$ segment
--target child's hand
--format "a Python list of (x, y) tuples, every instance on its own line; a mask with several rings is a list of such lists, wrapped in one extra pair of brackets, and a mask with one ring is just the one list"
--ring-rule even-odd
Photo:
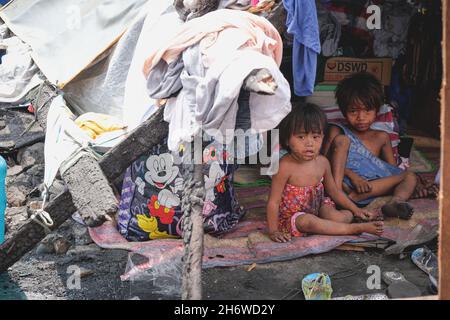
[(278, 231), (277, 231), (269, 233), (269, 235), (270, 239), (275, 242), (281, 242), (283, 243), (291, 241), (291, 236), (290, 234)]
[(356, 175), (350, 179), (354, 187), (355, 191), (359, 194), (370, 192), (372, 189), (372, 187), (369, 181), (357, 175)]
[(354, 216), (363, 220), (364, 221), (372, 221), (377, 219), (378, 217), (377, 213), (362, 209), (361, 209), (354, 213)]

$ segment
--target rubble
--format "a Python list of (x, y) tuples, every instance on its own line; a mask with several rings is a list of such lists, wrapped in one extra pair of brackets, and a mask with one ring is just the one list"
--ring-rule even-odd
[(95, 272), (92, 270), (85, 268), (81, 267), (83, 268), (80, 268), (80, 278), (84, 278), (94, 274)]
[(53, 244), (55, 253), (59, 255), (64, 254), (68, 251), (71, 246), (71, 243), (64, 238), (62, 237), (58, 238), (53, 242)]
[(27, 169), (37, 164), (44, 164), (44, 143), (40, 142), (42, 143), (37, 143), (33, 145), (22, 149), (18, 151), (17, 158), (17, 160), (21, 167), (26, 170)]
[[(38, 185), (42, 183), (44, 175), (44, 158), (34, 157), (34, 164), (28, 167), (16, 164), (14, 160), (9, 159), (8, 164), (13, 163), (15, 164), (11, 167), (8, 166), (6, 182), (7, 198), (8, 206), (13, 207), (20, 207), (27, 204), (28, 196)], [(32, 147), (33, 153), (43, 152), (43, 144), (37, 144)], [(27, 156), (29, 160), (32, 158)]]
[(20, 174), (24, 171), (23, 167), (19, 165), (15, 165), (15, 166), (8, 169), (7, 174), (7, 182), (9, 177), (10, 179)]
[(3, 129), (0, 129), (0, 153), (7, 153), (9, 154), (17, 151), (25, 147), (44, 141), (45, 137), (45, 133), (42, 127), (36, 123), (27, 131), (26, 131), (28, 127), (35, 122), (35, 118), (33, 114), (26, 112), (0, 109), (0, 121), (2, 121), (6, 124)]
[(5, 214), (6, 230), (6, 239), (8, 238), (8, 234), (12, 233), (19, 228), (19, 226), (25, 222), (28, 218), (27, 212), (27, 208), (25, 207), (7, 207), (6, 210)]
[(94, 243), (93, 242), (89, 234), (88, 228), (78, 223), (75, 223), (72, 228), (73, 236), (74, 237), (75, 245), (80, 246), (88, 245), (92, 243)]
[(69, 250), (67, 251), (66, 255), (70, 257), (81, 257), (88, 256), (91, 254), (96, 254), (102, 249), (95, 244), (91, 244), (89, 245), (78, 245), (73, 247)]
[[(104, 175), (109, 181), (113, 181), (122, 175), (124, 171), (130, 164), (151, 147), (161, 142), (168, 132), (168, 124), (163, 121), (163, 109), (158, 109), (153, 115), (129, 135), (127, 139), (118, 145), (102, 157), (98, 163)], [(26, 253), (36, 246), (46, 235), (46, 231), (42, 226), (31, 220), (28, 220), (0, 246), (0, 271), (6, 270)], [(52, 231), (58, 229), (77, 209), (74, 204), (70, 191), (66, 190), (64, 192), (54, 197), (45, 207), (45, 211), (49, 213), (53, 221)], [(77, 254), (77, 249), (70, 248), (66, 255)], [(82, 170), (79, 174), (83, 174)]]
[(26, 203), (26, 192), (23, 192), (21, 188), (17, 186), (12, 186), (7, 188), (7, 202), (8, 206), (13, 207), (20, 207), (25, 205)]

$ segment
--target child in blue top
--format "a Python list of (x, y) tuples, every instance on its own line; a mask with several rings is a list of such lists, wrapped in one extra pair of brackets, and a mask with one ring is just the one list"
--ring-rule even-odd
[(417, 182), (417, 177), (413, 172), (401, 170), (397, 165), (394, 155), (389, 134), (383, 131), (371, 129), (371, 126), (375, 121), (378, 112), (384, 101), (383, 87), (379, 80), (373, 75), (364, 72), (352, 75), (339, 83), (336, 92), (336, 99), (339, 107), (347, 121), (348, 125), (331, 125), (324, 144), (322, 152), (329, 158), (336, 184), (346, 193), (350, 199), (360, 206), (368, 205), (375, 197), (381, 196), (392, 195), (392, 200), (381, 208), (384, 216), (397, 217), (408, 220), (414, 211), (407, 201), (414, 192)]

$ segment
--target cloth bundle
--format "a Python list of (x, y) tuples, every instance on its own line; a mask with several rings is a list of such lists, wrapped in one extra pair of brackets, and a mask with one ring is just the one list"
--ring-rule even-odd
[(169, 122), (169, 135), (168, 148), (174, 152), (182, 141), (188, 141), (202, 130), (222, 143), (229, 143), (233, 137), (228, 130), (235, 130), (238, 107), (238, 97), (245, 79), (253, 70), (265, 68), (269, 70), (278, 86), (274, 96), (250, 94), (250, 108), (251, 128), (256, 132), (263, 132), (274, 128), (291, 111), (289, 84), (279, 70), (282, 56), (282, 41), (280, 35), (270, 22), (263, 18), (244, 11), (221, 9), (182, 24), (166, 41), (153, 49), (145, 63), (144, 74), (147, 79), (147, 87), (150, 97), (154, 99), (170, 98), (165, 108), (165, 120)]

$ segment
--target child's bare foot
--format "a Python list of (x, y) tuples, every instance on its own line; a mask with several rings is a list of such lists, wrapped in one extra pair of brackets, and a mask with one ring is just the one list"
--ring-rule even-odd
[(394, 200), (389, 203), (382, 206), (381, 210), (384, 216), (389, 217), (393, 217), (402, 219), (406, 220), (410, 219), (413, 213), (413, 207), (408, 203), (407, 202)]
[(382, 221), (375, 221), (373, 222), (368, 222), (364, 223), (352, 224), (352, 225), (355, 229), (355, 234), (366, 233), (374, 234), (375, 235), (380, 236), (383, 234), (384, 230), (384, 222)]

